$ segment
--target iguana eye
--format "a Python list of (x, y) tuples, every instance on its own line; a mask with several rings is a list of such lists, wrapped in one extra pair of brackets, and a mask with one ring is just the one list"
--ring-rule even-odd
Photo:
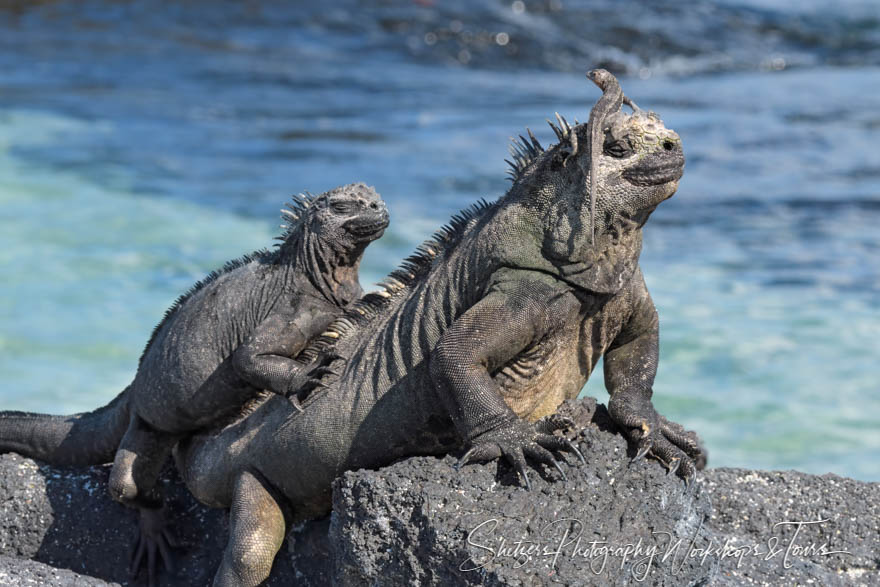
[(331, 202), (331, 207), (334, 212), (341, 213), (345, 213), (349, 211), (351, 207), (349, 203), (343, 202)]
[(628, 142), (624, 140), (610, 141), (607, 139), (603, 146), (603, 150), (605, 154), (616, 158), (622, 158), (632, 153), (632, 149)]

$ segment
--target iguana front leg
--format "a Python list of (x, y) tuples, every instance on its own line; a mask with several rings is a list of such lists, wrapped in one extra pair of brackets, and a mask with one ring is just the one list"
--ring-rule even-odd
[(643, 294), (631, 318), (604, 355), (604, 372), (606, 386), (611, 396), (608, 407), (611, 416), (637, 446), (637, 451), (633, 461), (639, 460), (649, 453), (663, 462), (671, 473), (677, 472), (689, 486), (695, 477), (696, 468), (695, 461), (701, 457), (701, 449), (694, 432), (687, 431), (681, 426), (668, 420), (656, 412), (651, 401), (653, 384), (659, 360), (659, 323), (656, 310), (645, 288)]
[(565, 422), (559, 419), (530, 424), (518, 418), (502, 397), (500, 390), (490, 373), (542, 337), (542, 326), (549, 322), (547, 311), (554, 292), (543, 291), (549, 288), (536, 285), (532, 287), (521, 287), (517, 293), (491, 293), (464, 313), (446, 330), (430, 356), (430, 366), (441, 400), (447, 409), (460, 434), (471, 445), (458, 465), (471, 461), (485, 461), (504, 457), (516, 468), (525, 486), (530, 487), (526, 467), (526, 457), (561, 470), (551, 450), (572, 450), (573, 446), (565, 439), (552, 434), (554, 429), (565, 427)]
[(334, 317), (334, 313), (317, 309), (301, 311), (294, 315), (288, 314), (276, 314), (264, 320), (233, 354), (233, 365), (239, 376), (258, 389), (265, 389), (288, 396), (301, 385), (301, 376), (305, 370), (303, 364), (293, 359), (312, 339), (320, 335), (327, 327)]

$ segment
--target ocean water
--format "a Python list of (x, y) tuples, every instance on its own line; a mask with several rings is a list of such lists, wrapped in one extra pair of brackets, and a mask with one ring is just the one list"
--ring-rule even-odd
[[(658, 410), (702, 434), (714, 466), (790, 468), (880, 481), (880, 148), (880, 10), (874, 2), (695, 2), (452, 1), (340, 2), (313, 8), (285, 3), (5, 2), (0, 20), (0, 408), (64, 413), (92, 409), (108, 401), (130, 381), (150, 331), (177, 294), (228, 259), (272, 243), (279, 209), (290, 194), (364, 180), (387, 200), (393, 220), (388, 231), (366, 254), (361, 280), (368, 289), (454, 212), (480, 198), (504, 193), (508, 138), (529, 126), (545, 144), (552, 135), (544, 120), (555, 112), (584, 121), (599, 92), (583, 78), (590, 67), (605, 66), (619, 75), (626, 93), (681, 134), (688, 163), (678, 194), (659, 208), (646, 227), (642, 266), (661, 318), (661, 360), (654, 396)], [(606, 399), (600, 371), (584, 392)]]

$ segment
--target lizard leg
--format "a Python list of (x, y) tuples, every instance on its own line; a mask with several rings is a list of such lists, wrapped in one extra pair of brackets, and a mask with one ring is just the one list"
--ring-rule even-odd
[(608, 412), (630, 441), (635, 444), (634, 463), (649, 454), (665, 465), (669, 473), (676, 474), (684, 480), (687, 488), (695, 481), (697, 468), (706, 459), (696, 435), (657, 413), (651, 401), (659, 357), (659, 321), (655, 307), (643, 282), (635, 292), (637, 297), (630, 320), (621, 330), (604, 354), (605, 383), (611, 396), (608, 405)]
[(154, 584), (158, 573), (158, 558), (167, 571), (173, 568), (170, 552), (173, 542), (165, 520), (161, 493), (156, 486), (159, 474), (173, 446), (178, 440), (176, 436), (156, 431), (135, 414), (132, 414), (129, 427), (118, 448), (110, 476), (109, 487), (111, 495), (117, 501), (139, 510), (139, 532), (132, 552), (131, 573), (136, 575), (145, 562), (150, 584)]
[(230, 513), (230, 536), (221, 565), (214, 579), (214, 587), (257, 586), (269, 576), (275, 556), (280, 548), (285, 536), (286, 526), (285, 519), (281, 508), (276, 500), (262, 482), (252, 473), (245, 471), (236, 481)]
[(459, 463), (494, 460), (502, 457), (514, 467), (526, 489), (531, 487), (527, 472), (529, 461), (554, 467), (564, 476), (552, 451), (569, 447), (563, 440), (552, 435), (555, 424), (549, 421), (537, 427), (520, 419), (506, 403), (499, 386), (492, 376), (492, 371), (508, 362), (525, 349), (540, 342), (551, 322), (552, 302), (558, 298), (550, 287), (541, 283), (524, 282), (511, 289), (500, 286), (459, 316), (445, 332), (431, 353), (429, 366), (440, 396), (461, 437), (471, 445)]

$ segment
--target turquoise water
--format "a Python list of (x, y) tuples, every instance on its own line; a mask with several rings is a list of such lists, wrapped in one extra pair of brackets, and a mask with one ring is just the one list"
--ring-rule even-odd
[[(194, 2), (181, 6), (144, 2), (66, 4), (59, 1), (0, 15), (0, 407), (61, 413), (88, 410), (106, 402), (129, 382), (149, 333), (174, 298), (205, 273), (242, 253), (269, 245), (278, 230), (277, 212), (289, 194), (363, 180), (383, 194), (392, 214), (391, 228), (367, 253), (361, 278), (368, 289), (454, 212), (479, 198), (503, 194), (507, 138), (529, 125), (545, 144), (552, 135), (543, 120), (556, 112), (584, 120), (598, 92), (582, 78), (589, 65), (602, 64), (618, 72), (625, 89), (641, 106), (655, 110), (682, 136), (688, 163), (678, 194), (658, 210), (646, 228), (642, 266), (661, 317), (661, 363), (654, 394), (657, 408), (705, 437), (712, 465), (797, 469), (880, 481), (880, 390), (876, 379), (880, 345), (880, 98), (880, 10), (858, 1), (826, 9), (822, 3), (656, 3), (632, 23), (633, 3), (524, 2), (481, 2), (428, 5), (343, 4), (324, 10), (257, 2), (248, 8)], [(585, 392), (605, 399), (600, 372)]]

